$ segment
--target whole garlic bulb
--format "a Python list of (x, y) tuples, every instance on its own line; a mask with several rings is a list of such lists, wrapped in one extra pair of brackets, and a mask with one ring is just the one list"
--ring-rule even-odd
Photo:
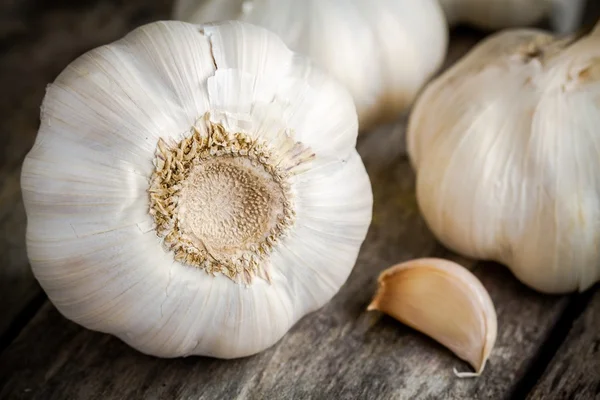
[(574, 32), (579, 27), (587, 0), (439, 0), (443, 8), (450, 26), (460, 23), (466, 23), (483, 29), (496, 30), (506, 28), (532, 26), (548, 18), (555, 32), (562, 34)]
[(371, 220), (372, 196), (369, 178), (356, 151), (357, 119), (351, 97), (343, 87), (287, 48), (273, 33), (239, 21), (199, 26), (175, 21), (145, 24), (114, 43), (92, 50), (71, 63), (48, 88), (43, 104), (41, 126), (35, 144), (23, 164), (22, 187), (28, 220), (27, 247), (34, 274), (58, 310), (68, 318), (92, 330), (111, 333), (142, 352), (163, 357), (201, 355), (228, 358), (252, 355), (276, 343), (300, 317), (323, 306), (340, 288), (352, 269)]
[(309, 56), (318, 64), (347, 87), (352, 94), (358, 113), (360, 130), (365, 131), (381, 123), (389, 122), (396, 118), (411, 105), (417, 93), (441, 66), (446, 54), (448, 38), (447, 26), (443, 12), (437, 0), (275, 0), (180, 0), (175, 3), (174, 14), (175, 19), (196, 23), (233, 19), (241, 20), (262, 26), (278, 34), (291, 49)]
[(522, 282), (541, 292), (560, 293), (586, 289), (600, 279), (600, 44), (600, 24), (593, 33), (579, 40), (567, 39), (557, 40), (551, 35), (538, 30), (518, 29), (495, 34), (475, 47), (472, 51), (428, 86), (418, 100), (410, 117), (407, 135), (409, 157), (417, 173), (417, 195), (420, 208), (429, 226), (444, 245), (471, 258), (493, 260), (506, 264)]

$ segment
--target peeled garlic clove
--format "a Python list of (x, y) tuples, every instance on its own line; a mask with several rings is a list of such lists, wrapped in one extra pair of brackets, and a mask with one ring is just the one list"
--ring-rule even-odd
[(549, 18), (554, 31), (561, 34), (572, 33), (577, 30), (581, 22), (587, 0), (440, 0), (449, 24), (454, 25), (461, 23), (472, 25), (484, 29), (495, 30), (507, 28), (532, 26), (540, 22), (545, 18)]
[(536, 290), (547, 293), (563, 293), (586, 290), (600, 280), (600, 253), (597, 246), (600, 233), (600, 182), (598, 178), (600, 139), (600, 23), (592, 33), (580, 38), (557, 38), (542, 30), (524, 29), (508, 30), (494, 35), (483, 41), (453, 66), (427, 85), (412, 110), (407, 129), (408, 154), (416, 172), (417, 201), (428, 227), (445, 246), (469, 258), (496, 261), (508, 266), (519, 280)]
[(369, 178), (355, 148), (358, 122), (350, 93), (306, 59), (291, 52), (273, 32), (238, 21), (199, 26), (171, 20), (143, 25), (117, 41), (87, 52), (69, 65), (46, 90), (38, 136), (23, 164), (21, 184), (27, 216), (27, 250), (34, 275), (62, 315), (87, 328), (113, 334), (141, 352), (162, 357), (197, 355), (231, 358), (253, 355), (275, 344), (301, 317), (324, 306), (340, 288), (352, 270), (371, 220), (372, 196)]
[(479, 280), (465, 268), (448, 260), (433, 258), (422, 258), (408, 261), (389, 268), (380, 274), (378, 281), (379, 286), (376, 294), (367, 310), (378, 310), (429, 336), (451, 350), (456, 355), (473, 366), (475, 373), (455, 373), (461, 377), (477, 376), (481, 374), (495, 342), (497, 334), (497, 322), (495, 309), (489, 294)]
[(445, 58), (448, 40), (448, 30), (442, 9), (437, 0), (341, 0), (177, 0), (174, 7), (174, 19), (195, 23), (203, 23), (217, 20), (236, 19), (262, 26), (276, 33), (292, 50), (308, 56), (342, 83), (351, 92), (357, 109), (361, 131), (366, 131), (378, 124), (397, 119), (400, 113), (407, 110), (421, 88), (440, 68)]

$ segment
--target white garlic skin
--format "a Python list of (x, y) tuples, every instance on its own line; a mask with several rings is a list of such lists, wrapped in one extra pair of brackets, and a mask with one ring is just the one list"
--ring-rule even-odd
[(445, 58), (448, 41), (448, 30), (443, 11), (437, 0), (264, 0), (180, 0), (175, 3), (174, 19), (195, 23), (203, 23), (217, 20), (238, 19), (262, 26), (276, 33), (293, 50), (311, 57), (315, 62), (345, 85), (352, 94), (357, 109), (361, 133), (379, 124), (393, 121), (411, 106), (418, 92), (441, 66)]
[[(66, 317), (87, 328), (115, 335), (141, 352), (161, 357), (200, 355), (227, 358), (250, 356), (273, 345), (303, 316), (322, 307), (338, 291), (351, 272), (371, 220), (372, 196), (369, 178), (355, 149), (358, 121), (349, 92), (306, 60), (288, 50), (275, 34), (239, 21), (199, 26), (174, 21), (145, 24), (114, 43), (89, 51), (70, 64), (48, 88), (43, 104), (40, 129), (34, 145), (23, 164), (21, 183), (27, 216), (27, 250), (33, 272), (54, 305)], [(213, 276), (199, 268), (182, 265), (163, 246), (149, 211), (149, 183), (158, 140), (177, 141), (189, 137), (201, 116), (207, 112), (227, 128), (267, 142), (285, 162), (286, 153), (279, 146), (291, 138), (314, 151), (314, 160), (289, 177), (296, 215), (294, 225), (272, 250), (263, 268), (269, 271), (270, 281), (257, 276), (246, 286), (218, 273)]]
[(554, 32), (561, 34), (573, 33), (579, 27), (587, 0), (439, 0), (442, 7), (451, 26), (461, 23), (468, 24), (482, 29), (495, 30), (510, 28), (533, 26), (548, 18)]
[(477, 259), (494, 260), (507, 265), (522, 282), (541, 292), (560, 293), (585, 290), (600, 279), (600, 63), (600, 33), (598, 29), (573, 44), (567, 39), (558, 42), (549, 34), (536, 30), (520, 29), (497, 33), (479, 44), (461, 60), (429, 85), (417, 101), (409, 122), (407, 136), (409, 156), (417, 174), (417, 197), (420, 208), (428, 225), (442, 243), (461, 254)]

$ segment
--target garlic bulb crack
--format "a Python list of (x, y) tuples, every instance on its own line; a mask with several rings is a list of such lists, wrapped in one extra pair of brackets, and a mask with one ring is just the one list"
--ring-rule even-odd
[(23, 163), (21, 184), (27, 215), (27, 250), (34, 274), (61, 314), (87, 328), (115, 335), (141, 352), (162, 357), (201, 355), (225, 358), (249, 356), (272, 346), (303, 316), (323, 306), (337, 292), (352, 270), (371, 220), (372, 194), (368, 175), (355, 148), (358, 126), (353, 100), (345, 88), (286, 47), (278, 37), (264, 29), (242, 22), (225, 22), (200, 26), (174, 21), (145, 24), (115, 42), (90, 51), (71, 63), (48, 88), (43, 103), (40, 129), (34, 145)]
[(600, 254), (598, 250), (600, 230), (600, 182), (598, 178), (600, 139), (600, 24), (592, 33), (579, 39), (572, 37), (558, 39), (540, 30), (526, 29), (508, 30), (494, 35), (482, 42), (456, 64), (427, 86), (416, 103), (410, 118), (407, 132), (408, 152), (417, 174), (417, 201), (427, 224), (444, 245), (468, 257), (493, 260), (506, 264), (521, 281), (538, 291), (556, 293), (585, 290), (600, 279)]
[(195, 23), (235, 19), (263, 26), (277, 34), (293, 50), (306, 55), (346, 86), (352, 95), (357, 109), (361, 131), (366, 131), (379, 124), (394, 120), (411, 106), (414, 99), (421, 88), (440, 68), (445, 58), (448, 40), (448, 31), (443, 11), (437, 0), (379, 0), (375, 2), (367, 0), (208, 0), (178, 0), (175, 4), (173, 13), (174, 19)]

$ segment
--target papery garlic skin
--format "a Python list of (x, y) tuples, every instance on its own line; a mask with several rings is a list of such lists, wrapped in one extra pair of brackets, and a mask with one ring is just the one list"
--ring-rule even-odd
[(548, 18), (554, 32), (562, 34), (572, 33), (579, 28), (587, 0), (439, 0), (450, 25), (465, 23), (482, 29), (495, 30), (510, 28), (533, 26)]
[(475, 377), (481, 375), (496, 341), (497, 335), (497, 317), (494, 305), (487, 291), (480, 281), (467, 269), (452, 261), (436, 258), (421, 258), (406, 261), (388, 268), (381, 273), (378, 279), (378, 289), (367, 309), (380, 311), (427, 335), (451, 350), (455, 355), (471, 364), (475, 372), (454, 372), (458, 377)]
[[(372, 196), (369, 178), (355, 149), (358, 118), (347, 90), (291, 51), (272, 33), (246, 23), (230, 22), (200, 26), (178, 22), (157, 22), (140, 27), (119, 40), (86, 53), (69, 65), (47, 89), (38, 136), (22, 167), (22, 187), (27, 216), (27, 249), (33, 272), (54, 305), (66, 317), (90, 329), (113, 334), (141, 352), (162, 357), (201, 355), (228, 358), (248, 356), (272, 346), (303, 316), (323, 306), (339, 290), (352, 269), (371, 220)], [(156, 210), (162, 207), (150, 202), (158, 192), (150, 190), (152, 177), (169, 163), (160, 146), (170, 147), (177, 158), (177, 145), (190, 144), (181, 157), (191, 154), (193, 134), (197, 140), (194, 152), (206, 151), (195, 165), (213, 167), (215, 174), (200, 170), (193, 173), (213, 184), (194, 183), (178, 177), (181, 190), (165, 202), (181, 223), (184, 215), (208, 226), (171, 225), (171, 229), (181, 229), (202, 249), (204, 236), (194, 240), (194, 234), (220, 236), (229, 211), (236, 234), (226, 240), (248, 241), (258, 221), (268, 221), (248, 210), (250, 220), (244, 220), (239, 205), (216, 202), (240, 194), (260, 205), (266, 201), (292, 211), (289, 223), (284, 224), (273, 240), (262, 239), (261, 248), (245, 247), (232, 256), (260, 255), (258, 268), (218, 270), (216, 264), (203, 265), (193, 260), (176, 261), (186, 254), (165, 248), (168, 239), (157, 234)], [(267, 195), (262, 201), (253, 193), (252, 175), (270, 180), (266, 167), (276, 168), (288, 198)], [(243, 146), (235, 148), (234, 134), (248, 143), (262, 143), (271, 158), (251, 158)], [(199, 203), (216, 211), (202, 214), (202, 207), (193, 209), (176, 208)], [(193, 188), (210, 191), (210, 197), (199, 191), (197, 199), (188, 200)], [(229, 170), (220, 164), (228, 162), (233, 171), (222, 180), (219, 175)], [(227, 243), (218, 250), (217, 260), (228, 252)], [(215, 250), (215, 244), (205, 240), (209, 254)]]
[(451, 249), (473, 258), (495, 260), (507, 265), (522, 282), (541, 292), (560, 293), (585, 290), (600, 279), (600, 156), (600, 28), (572, 44), (572, 39), (556, 40), (549, 34), (535, 30), (512, 30), (497, 34), (482, 42), (461, 60), (429, 85), (417, 102), (410, 118), (407, 135), (409, 157), (417, 173), (417, 199), (426, 222), (441, 242)]
[(174, 7), (174, 18), (188, 22), (199, 23), (228, 19), (237, 19), (263, 26), (279, 35), (291, 49), (309, 56), (319, 65), (345, 85), (352, 94), (358, 112), (360, 131), (366, 131), (379, 124), (394, 120), (411, 105), (418, 92), (442, 65), (446, 54), (448, 39), (447, 26), (443, 12), (437, 0), (304, 0), (254, 0), (250, 1), (230, 0), (179, 0)]

